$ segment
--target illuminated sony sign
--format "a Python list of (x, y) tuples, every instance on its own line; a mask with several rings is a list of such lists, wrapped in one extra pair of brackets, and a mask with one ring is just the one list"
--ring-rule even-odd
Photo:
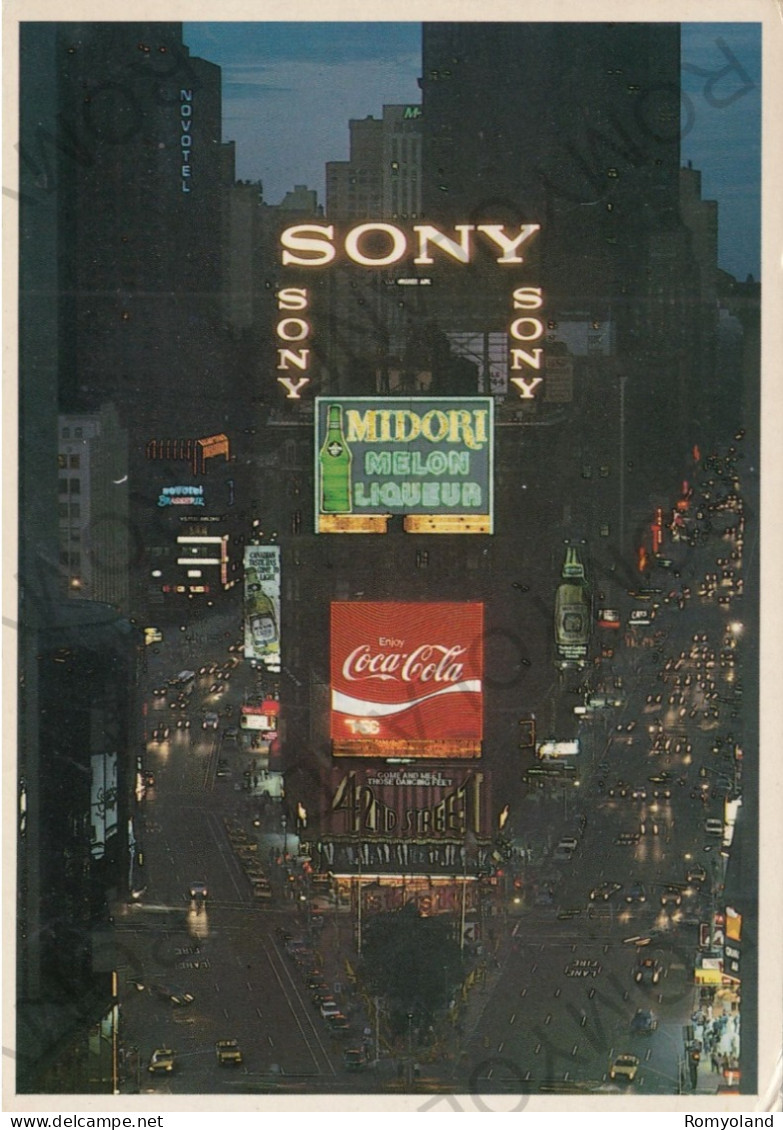
[[(450, 264), (469, 265), (478, 251), (489, 252), (500, 267), (523, 265), (525, 261), (522, 251), (540, 229), (540, 224), (456, 224), (449, 232), (428, 224), (416, 224), (407, 232), (393, 223), (370, 220), (338, 233), (332, 224), (298, 224), (287, 228), (280, 234), (282, 265), (303, 268), (322, 268), (339, 260), (370, 268), (388, 268), (403, 261), (429, 268), (438, 260)], [(545, 301), (540, 286), (515, 286), (511, 295), (512, 316), (508, 328), (508, 370), (515, 374), (509, 378), (523, 400), (534, 400), (543, 382), (544, 350), (538, 343), (545, 335), (544, 321), (540, 313)], [(285, 388), (288, 399), (297, 399), (311, 380), (307, 373), (311, 359), (311, 325), (306, 315), (310, 302), (309, 291), (303, 287), (283, 287), (277, 294), (279, 317), (277, 325), (279, 383)], [(429, 278), (397, 279), (398, 284), (430, 284)]]
[[(346, 257), (358, 265), (369, 267), (387, 267), (403, 260), (412, 248), (417, 252), (412, 262), (417, 265), (432, 265), (435, 261), (432, 254), (434, 248), (459, 264), (470, 264), (478, 240), (476, 232), (493, 251), (500, 252), (495, 261), (502, 265), (521, 265), (524, 261), (519, 249), (541, 229), (539, 224), (523, 224), (516, 229), (500, 224), (455, 224), (456, 238), (429, 224), (413, 225), (413, 237), (394, 224), (377, 221), (357, 225), (339, 237)], [(281, 233), (282, 264), (309, 267), (325, 266), (336, 259), (338, 251), (334, 225), (299, 224), (286, 229)]]

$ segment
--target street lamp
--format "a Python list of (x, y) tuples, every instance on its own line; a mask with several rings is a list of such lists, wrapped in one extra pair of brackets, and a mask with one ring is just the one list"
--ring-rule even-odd
[(684, 1058), (680, 1053), (680, 1044), (672, 1035), (659, 1025), (658, 1030), (659, 1034), (663, 1035), (668, 1041), (674, 1045), (677, 1057), (677, 1095), (683, 1094), (683, 1086), (685, 1079), (685, 1062)]
[(412, 1020), (413, 1014), (409, 1011), (407, 1015), (408, 1025), (407, 1035), (408, 1055), (407, 1073), (408, 1079), (408, 1087), (412, 1087), (413, 1075), (413, 1064), (412, 1041)]

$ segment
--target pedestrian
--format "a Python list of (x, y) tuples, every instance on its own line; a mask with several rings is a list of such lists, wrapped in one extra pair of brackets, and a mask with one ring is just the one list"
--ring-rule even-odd
[(717, 1049), (713, 1049), (711, 1055), (711, 1065), (713, 1073), (720, 1074), (720, 1059), (718, 1054)]

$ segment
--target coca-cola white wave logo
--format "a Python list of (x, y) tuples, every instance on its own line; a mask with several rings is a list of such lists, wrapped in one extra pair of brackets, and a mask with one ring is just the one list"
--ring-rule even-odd
[(342, 675), (348, 682), (375, 679), (383, 681), (457, 683), (462, 679), (465, 664), (457, 661), (467, 649), (458, 645), (421, 644), (409, 653), (378, 651), (373, 651), (370, 644), (361, 644), (351, 651), (342, 665)]
[(387, 717), (404, 712), (429, 700), (446, 695), (465, 692), (481, 694), (481, 681), (477, 679), (468, 679), (460, 682), (447, 685), (416, 698), (397, 703), (381, 703), (348, 695), (337, 690), (332, 690), (332, 708), (334, 712), (365, 717)]

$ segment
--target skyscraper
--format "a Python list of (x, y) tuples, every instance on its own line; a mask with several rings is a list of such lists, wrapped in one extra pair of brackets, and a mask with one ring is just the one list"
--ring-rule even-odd
[[(620, 371), (627, 382), (623, 400), (629, 447), (636, 450), (635, 468), (664, 474), (694, 439), (682, 432), (683, 414), (677, 410), (685, 393), (691, 402), (702, 391), (705, 375), (697, 354), (694, 320), (682, 314), (692, 303), (699, 283), (689, 232), (680, 217), (680, 34), (678, 24), (595, 23), (424, 24), (423, 36), (423, 206), (426, 218), (454, 223), (508, 222), (541, 224), (527, 267), (531, 281), (543, 289), (550, 342), (559, 340), (558, 329), (566, 322), (600, 329), (608, 343), (602, 377), (605, 390)], [(508, 316), (508, 297), (495, 276), (477, 275), (461, 300), (449, 294), (453, 330), (500, 330)]]

